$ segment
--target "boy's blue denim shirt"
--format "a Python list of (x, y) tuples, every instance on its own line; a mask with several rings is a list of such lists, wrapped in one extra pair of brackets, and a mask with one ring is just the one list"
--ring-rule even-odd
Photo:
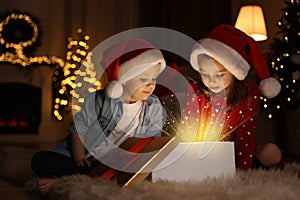
[[(69, 138), (70, 134), (80, 134), (84, 139), (85, 148), (90, 150), (94, 149), (104, 141), (116, 127), (122, 116), (123, 112), (123, 102), (122, 97), (116, 99), (112, 99), (106, 96), (103, 90), (97, 90), (97, 91), (88, 95), (85, 99), (84, 103), (79, 112), (74, 115), (74, 119), (69, 128), (69, 135), (59, 144), (53, 147), (48, 148), (47, 150), (56, 152), (71, 157), (69, 142)], [(138, 125), (135, 137), (154, 137), (161, 136), (161, 132), (163, 124), (163, 117), (162, 106), (157, 96), (153, 94), (144, 102), (140, 117), (140, 124)]]

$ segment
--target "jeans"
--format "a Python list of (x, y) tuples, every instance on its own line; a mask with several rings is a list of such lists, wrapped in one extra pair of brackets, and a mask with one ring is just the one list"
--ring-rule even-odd
[(66, 156), (55, 152), (47, 151), (38, 151), (33, 157), (31, 161), (31, 167), (36, 174), (41, 177), (57, 178), (60, 177), (75, 174), (87, 174), (92, 171), (95, 167), (99, 165), (100, 162), (96, 160), (95, 161), (91, 161), (91, 167), (86, 166), (80, 167), (76, 166), (73, 161), (72, 158), (70, 158)]

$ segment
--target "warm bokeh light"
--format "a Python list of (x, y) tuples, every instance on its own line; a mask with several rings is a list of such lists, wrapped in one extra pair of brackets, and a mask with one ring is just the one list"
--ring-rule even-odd
[[(12, 14), (8, 16), (5, 20), (0, 23), (0, 43), (6, 47), (7, 48), (12, 48), (15, 50), (12, 52), (6, 52), (1, 54), (0, 57), (0, 62), (5, 62), (13, 64), (18, 64), (24, 67), (27, 67), (33, 64), (39, 64), (56, 65), (63, 66), (64, 64), (64, 60), (55, 56), (41, 56), (27, 57), (24, 53), (23, 51), (24, 47), (30, 46), (31, 45), (36, 42), (37, 39), (39, 34), (38, 26), (28, 15), (24, 14), (22, 14), (12, 13)], [(3, 32), (2, 32), (5, 26), (9, 24), (11, 20), (18, 20), (16, 19), (25, 20), (31, 28), (32, 26), (32, 38), (26, 41), (21, 41), (18, 43), (9, 42), (5, 41), (4, 37), (3, 36)]]
[(80, 39), (76, 39), (69, 37), (68, 40), (65, 65), (61, 68), (57, 68), (55, 74), (55, 79), (53, 79), (54, 85), (58, 85), (57, 91), (59, 91), (59, 101), (55, 102), (54, 109), (55, 116), (59, 119), (63, 119), (63, 113), (65, 110), (77, 112), (81, 110), (81, 105), (84, 101), (84, 99), (81, 95), (76, 92), (76, 89), (84, 86), (85, 84), (90, 86), (86, 89), (89, 93), (93, 92), (97, 89), (100, 89), (102, 86), (99, 80), (97, 80), (93, 62), (92, 61), (92, 53), (86, 52), (89, 48), (88, 41), (91, 38), (88, 36), (83, 34), (83, 31), (80, 27), (77, 31)]
[[(63, 113), (72, 109), (71, 107), (72, 97), (78, 100), (81, 105), (85, 99), (76, 93), (74, 89), (83, 86), (83, 83), (79, 82), (75, 83), (77, 76), (85, 78), (81, 79), (90, 84), (91, 86), (88, 90), (88, 92), (92, 92), (102, 87), (101, 83), (96, 79), (96, 75), (93, 64), (91, 60), (92, 55), (87, 52), (89, 48), (87, 42), (91, 37), (87, 35), (83, 35), (83, 31), (80, 27), (76, 32), (82, 37), (79, 39), (74, 39), (70, 37), (68, 39), (67, 50), (65, 59), (54, 56), (48, 56), (44, 55), (40, 56), (28, 56), (24, 54), (24, 48), (35, 43), (39, 35), (39, 27), (27, 14), (11, 13), (5, 20), (0, 23), (0, 44), (4, 45), (7, 49), (9, 48), (14, 50), (5, 52), (0, 55), (0, 62), (4, 62), (13, 64), (17, 64), (23, 67), (27, 67), (28, 68), (34, 64), (39, 64), (52, 65), (56, 66), (52, 79), (53, 83), (53, 116), (58, 120), (63, 120)], [(32, 29), (32, 36), (29, 40), (16, 43), (6, 41), (2, 30), (13, 20), (19, 20), (24, 20)], [(85, 71), (80, 71), (79, 69), (82, 63), (85, 65)], [(76, 111), (80, 111), (80, 105), (74, 106), (73, 107)]]

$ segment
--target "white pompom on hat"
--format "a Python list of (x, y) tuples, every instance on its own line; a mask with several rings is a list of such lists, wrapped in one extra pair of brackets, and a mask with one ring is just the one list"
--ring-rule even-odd
[(107, 96), (113, 99), (121, 97), (123, 93), (123, 88), (122, 84), (131, 79), (141, 74), (155, 65), (160, 64), (161, 68), (160, 72), (162, 72), (166, 65), (163, 55), (160, 50), (156, 48), (146, 40), (139, 38), (130, 38), (112, 46), (104, 52), (101, 62), (102, 67), (106, 70), (109, 83), (105, 87), (105, 92)]
[(258, 77), (261, 80), (260, 85), (261, 94), (268, 98), (272, 98), (279, 94), (281, 87), (280, 83), (274, 78), (270, 76), (269, 70), (264, 58), (256, 41), (246, 34), (240, 30), (230, 25), (222, 24), (213, 29), (209, 34), (195, 44), (191, 54), (190, 61), (193, 68), (197, 71), (199, 71), (198, 60), (198, 55), (205, 54), (213, 58), (220, 63), (239, 80), (244, 80), (248, 74), (250, 69), (250, 65), (247, 60), (250, 59)]

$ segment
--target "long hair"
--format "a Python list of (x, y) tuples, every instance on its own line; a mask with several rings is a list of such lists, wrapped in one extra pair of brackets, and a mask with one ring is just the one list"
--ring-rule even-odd
[[(226, 91), (227, 106), (227, 110), (229, 110), (233, 108), (239, 104), (246, 98), (248, 97), (249, 88), (241, 81), (240, 81), (234, 77), (234, 79), (232, 83), (231, 83)], [(208, 89), (203, 83), (200, 77), (197, 81), (199, 86), (199, 92), (206, 95), (211, 95), (209, 90)]]
[(226, 92), (227, 98), (227, 105), (229, 109), (230, 109), (236, 106), (241, 103), (244, 99), (248, 97), (249, 92), (249, 88), (243, 83), (235, 78), (234, 79), (234, 80), (229, 87), (228, 92)]
[[(248, 97), (248, 93), (249, 89), (243, 82), (234, 77), (234, 79), (232, 82), (225, 91), (227, 102), (227, 110), (230, 110), (241, 102), (246, 98)], [(199, 87), (199, 92), (206, 95), (206, 96), (210, 94), (211, 95), (217, 95), (210, 92), (207, 87), (206, 87), (202, 81), (201, 77), (200, 76), (198, 80), (197, 80)], [(214, 60), (214, 58), (206, 54), (202, 54), (198, 55), (198, 64), (200, 64), (200, 58), (203, 62), (203, 60)]]

